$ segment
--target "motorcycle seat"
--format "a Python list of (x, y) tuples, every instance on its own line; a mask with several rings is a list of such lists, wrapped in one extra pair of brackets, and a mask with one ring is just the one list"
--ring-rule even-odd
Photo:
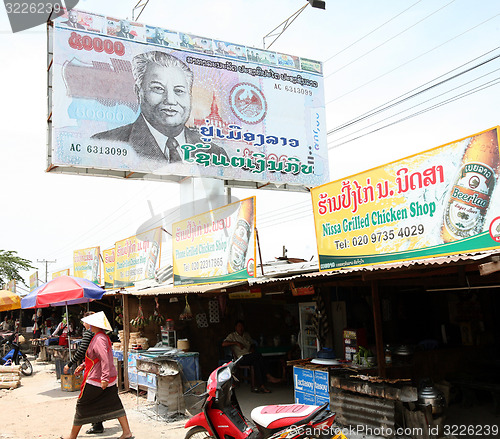
[(254, 422), (260, 426), (267, 429), (272, 429), (283, 428), (295, 424), (308, 417), (321, 407), (320, 406), (300, 404), (281, 404), (279, 405), (260, 406), (253, 409), (251, 413), (251, 417)]

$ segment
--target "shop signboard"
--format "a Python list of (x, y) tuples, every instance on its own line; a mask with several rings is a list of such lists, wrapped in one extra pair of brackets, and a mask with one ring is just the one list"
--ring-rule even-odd
[(70, 274), (70, 269), (68, 268), (69, 269), (65, 269), (57, 271), (52, 273), (52, 279), (54, 279), (61, 276), (69, 276)]
[(12, 279), (14, 280), (10, 280), (7, 284), (7, 288), (6, 289), (11, 292), (16, 293), (16, 280)]
[(255, 260), (256, 256), (255, 233), (255, 196), (189, 218), (173, 224), (173, 260), (174, 286), (239, 281), (255, 276)]
[(134, 286), (135, 282), (142, 280), (154, 278), (155, 272), (159, 265), (160, 258), (162, 231), (161, 227), (156, 228), (119, 241), (115, 243), (114, 288), (127, 287)]
[(114, 281), (115, 259), (115, 248), (110, 248), (112, 249), (107, 249), (102, 252), (103, 259), (104, 281), (104, 288), (112, 288), (114, 285)]
[[(317, 186), (328, 181), (328, 160), (326, 136), (324, 89), (321, 62), (271, 51), (267, 51), (139, 23), (73, 10), (78, 26), (70, 25), (67, 14), (55, 19), (53, 27), (49, 26), (49, 124), (48, 171), (130, 178), (179, 181), (186, 176), (211, 177), (225, 180), (226, 184), (275, 183), (275, 188), (283, 190)], [(164, 99), (173, 80), (175, 88), (175, 103), (164, 106)]]
[(92, 247), (90, 248), (75, 250), (73, 253), (73, 270), (74, 276), (86, 279), (97, 284), (100, 283), (100, 247)]
[(374, 169), (314, 188), (311, 192), (320, 270), (331, 270), (354, 266), (359, 266), (487, 250), (500, 247), (500, 189), (499, 126), (485, 131)]
[(34, 273), (30, 275), (29, 279), (29, 283), (30, 291), (34, 290), (38, 285), (38, 271), (35, 271)]
[(241, 291), (229, 293), (228, 295), (229, 299), (255, 299), (262, 298), (262, 293), (261, 288), (257, 287), (253, 287), (248, 290)]

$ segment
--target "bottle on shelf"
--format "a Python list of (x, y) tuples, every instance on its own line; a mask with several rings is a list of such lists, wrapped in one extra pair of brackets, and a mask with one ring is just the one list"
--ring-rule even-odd
[(386, 345), (385, 350), (385, 361), (386, 365), (388, 365), (392, 363), (392, 353), (389, 345)]

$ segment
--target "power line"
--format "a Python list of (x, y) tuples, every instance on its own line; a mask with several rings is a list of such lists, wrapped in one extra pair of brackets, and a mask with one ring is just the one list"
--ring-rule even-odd
[(327, 136), (367, 119), (407, 101), (437, 87), (462, 75), (470, 72), (496, 59), (500, 58), (500, 54), (490, 58), (463, 71), (441, 81), (415, 93), (409, 96), (406, 96), (446, 75), (482, 57), (487, 54), (492, 52), (500, 48), (500, 46), (458, 67), (453, 69), (448, 72), (433, 79), (420, 86), (413, 89), (412, 90), (370, 110), (355, 118), (328, 131)]
[(333, 72), (324, 77), (325, 79), (331, 76), (356, 62), (384, 45), (394, 39), (416, 26), (427, 19), (448, 6), (457, 0), (451, 0), (451, 1), (415, 23), (408, 27), (376, 46), (372, 49), (356, 58), (347, 64), (346, 64)]
[(495, 80), (492, 80), (473, 89), (467, 91), (461, 94), (437, 104), (428, 108), (412, 114), (406, 117), (393, 122), (384, 126), (371, 131), (346, 141), (339, 144), (333, 145), (327, 149), (333, 149), (358, 139), (374, 133), (383, 129), (404, 121), (409, 119), (420, 115), (424, 113), (435, 109), (439, 107), (450, 103), (462, 98), (478, 92), (495, 85), (500, 84), (500, 80), (494, 83), (490, 83)]
[[(494, 73), (500, 70), (500, 68), (480, 76), (476, 78), (444, 92), (431, 98), (421, 102), (413, 106), (392, 115), (371, 124), (364, 127), (359, 130), (334, 140), (337, 141), (350, 136), (356, 133), (378, 124), (384, 121), (399, 115), (412, 109), (422, 105), (447, 94), (458, 89), (478, 80)], [(493, 80), (477, 86), (480, 87), (495, 80)], [(471, 90), (474, 90), (475, 88), (465, 91), (465, 93)], [(459, 94), (455, 96), (460, 96)]]
[[(100, 232), (113, 225), (113, 221), (105, 222), (108, 220), (117, 215), (122, 215), (130, 211), (136, 207), (133, 206), (126, 210), (122, 212), (119, 211), (126, 206), (131, 203), (136, 203), (136, 200), (139, 194), (150, 188), (152, 184), (149, 184), (141, 188), (132, 196), (126, 202), (121, 204), (118, 208), (113, 210), (113, 212), (101, 221), (100, 226), (94, 227), (83, 233), (65, 245), (54, 251), (51, 255), (58, 255), (72, 248), (76, 244), (89, 235), (95, 235)], [(154, 189), (149, 191), (147, 195), (149, 195), (159, 189)]]
[(356, 91), (397, 70), (426, 55), (435, 50), (456, 39), (484, 24), (500, 15), (499, 13), (493, 16), (476, 25), (453, 37), (436, 46), (421, 54), (390, 70), (355, 88), (325, 103), (327, 105), (340, 99)]
[(345, 51), (352, 47), (356, 44), (364, 39), (381, 28), (413, 7), (422, 1), (423, 0), (419, 0), (404, 10), (382, 24), (368, 33), (363, 36), (346, 47), (328, 58), (328, 59), (324, 61), (324, 64)]

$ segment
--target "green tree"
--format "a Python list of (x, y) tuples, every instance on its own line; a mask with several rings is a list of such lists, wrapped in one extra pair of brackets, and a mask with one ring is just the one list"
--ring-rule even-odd
[(11, 280), (15, 280), (20, 281), (25, 285), (24, 279), (22, 277), (19, 273), (19, 271), (24, 270), (34, 269), (29, 260), (22, 258), (18, 256), (16, 251), (12, 251), (0, 250), (0, 285), (5, 284)]

